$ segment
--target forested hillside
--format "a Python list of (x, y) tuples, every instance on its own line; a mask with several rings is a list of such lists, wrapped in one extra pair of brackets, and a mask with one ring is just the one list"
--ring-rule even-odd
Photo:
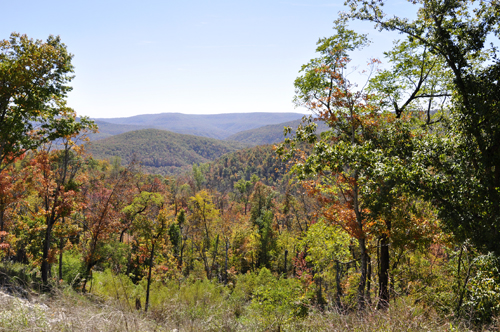
[[(294, 135), (297, 127), (302, 123), (301, 119), (298, 120), (290, 121), (274, 125), (269, 125), (253, 129), (242, 131), (232, 135), (226, 138), (226, 140), (231, 141), (235, 141), (251, 145), (253, 146), (258, 145), (273, 144), (278, 143), (283, 141), (285, 137), (283, 133), (284, 127), (290, 127), (292, 130), (289, 136)], [(327, 126), (322, 122), (317, 122), (317, 128), (316, 132), (319, 134), (327, 130)]]
[(241, 150), (224, 155), (220, 158), (203, 166), (205, 179), (207, 187), (216, 189), (220, 192), (231, 192), (234, 188), (234, 184), (241, 180), (250, 181), (253, 175), (257, 177), (265, 184), (271, 186), (278, 185), (286, 173), (286, 165), (279, 159), (274, 150), (274, 145), (264, 145)]
[(204, 163), (214, 160), (222, 155), (246, 147), (242, 144), (237, 142), (231, 142), (190, 135), (179, 134), (157, 129), (146, 129), (136, 131), (128, 132), (90, 143), (87, 149), (95, 158), (102, 159), (111, 159), (114, 157), (120, 157), (123, 165), (128, 165), (134, 158), (143, 168), (145, 172), (165, 175), (179, 173), (191, 167), (194, 163)]

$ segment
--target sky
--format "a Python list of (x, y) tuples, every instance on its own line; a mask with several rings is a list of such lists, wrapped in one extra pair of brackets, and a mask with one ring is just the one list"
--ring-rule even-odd
[[(3, 1), (0, 25), (0, 39), (7, 39), (12, 32), (26, 34), (31, 38), (45, 40), (50, 34), (59, 35), (74, 56), (75, 78), (71, 83), (73, 90), (68, 97), (68, 104), (81, 116), (100, 117), (121, 117), (142, 114), (173, 112), (192, 114), (206, 114), (252, 112), (297, 112), (306, 113), (306, 109), (296, 108), (292, 102), (294, 94), (294, 82), (302, 65), (315, 57), (316, 42), (319, 38), (333, 35), (333, 22), (340, 11), (344, 11), (343, 0), (249, 1), (191, 0), (95, 1), (17, 0)], [(371, 47), (354, 56), (354, 63), (361, 69), (370, 57), (383, 58), (383, 51), (390, 48), (394, 39), (401, 37), (396, 34), (377, 33), (369, 23), (355, 22), (349, 26), (361, 33), (368, 33), (373, 42)], [(390, 3), (404, 5), (404, 1), (395, 0)]]

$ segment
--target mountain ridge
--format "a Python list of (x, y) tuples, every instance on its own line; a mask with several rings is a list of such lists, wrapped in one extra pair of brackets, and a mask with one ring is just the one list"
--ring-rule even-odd
[[(194, 114), (172, 113), (145, 114), (128, 117), (112, 118), (94, 118), (94, 121), (104, 123), (108, 126), (113, 125), (125, 125), (143, 127), (140, 129), (150, 128), (166, 130), (182, 134), (186, 134), (221, 139), (225, 139), (232, 135), (242, 131), (258, 128), (263, 126), (282, 123), (302, 118), (304, 114), (291, 112), (285, 113), (252, 112), (250, 113), (232, 113), (210, 114)], [(106, 132), (100, 137), (109, 137)]]

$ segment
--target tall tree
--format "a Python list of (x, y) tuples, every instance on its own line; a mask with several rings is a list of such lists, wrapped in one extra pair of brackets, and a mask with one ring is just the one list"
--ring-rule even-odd
[(76, 193), (83, 182), (81, 170), (83, 162), (83, 158), (79, 155), (79, 151), (70, 139), (65, 139), (62, 145), (61, 149), (53, 151), (49, 149), (40, 151), (35, 158), (35, 171), (38, 175), (39, 184), (37, 189), (42, 202), (41, 213), (45, 222), (45, 233), (43, 243), (41, 271), (43, 284), (47, 285), (49, 274), (50, 265), (49, 258), (52, 243), (53, 231), (55, 224), (65, 217), (69, 216), (74, 212), (79, 210), (82, 206), (79, 198)]
[(93, 122), (84, 117), (77, 121), (75, 112), (66, 106), (65, 98), (71, 89), (67, 84), (72, 80), (73, 67), (71, 63), (72, 56), (61, 41), (59, 37), (49, 36), (46, 42), (30, 39), (25, 35), (13, 33), (9, 40), (0, 40), (0, 171), (10, 164), (27, 150), (36, 150), (45, 143), (80, 132), (84, 128), (93, 126)]
[[(16, 210), (15, 207), (26, 195), (30, 186), (32, 175), (29, 171), (28, 167), (23, 167), (20, 165), (13, 164), (0, 171), (0, 248), (7, 249), (11, 246), (4, 241), (7, 234), (8, 236), (8, 220), (12, 221), (11, 214)], [(19, 157), (19, 161), (22, 162), (25, 156), (25, 155)]]
[[(361, 198), (361, 187), (367, 162), (365, 155), (367, 148), (365, 143), (369, 142), (377, 124), (378, 108), (371, 104), (370, 96), (361, 90), (357, 90), (348, 80), (346, 75), (347, 67), (350, 61), (349, 52), (367, 45), (367, 38), (347, 28), (345, 22), (338, 21), (335, 35), (329, 38), (320, 39), (316, 51), (321, 55), (302, 67), (304, 74), (295, 80), (296, 92), (295, 101), (298, 105), (305, 106), (317, 115), (318, 119), (327, 123), (331, 130), (316, 143), (310, 155), (296, 164), (295, 169), (303, 179), (312, 174), (320, 175), (319, 181), (313, 184), (310, 191), (323, 201), (326, 207), (324, 214), (328, 220), (342, 225), (347, 232), (357, 240), (360, 254), (361, 275), (358, 287), (358, 304), (360, 308), (364, 307), (368, 255), (367, 250), (367, 208)], [(318, 137), (314, 134), (315, 124), (297, 129), (296, 140), (315, 143)], [(296, 143), (286, 138), (285, 143), (291, 143), (293, 152)], [(279, 154), (284, 151), (278, 148)]]
[[(105, 258), (99, 252), (104, 241), (108, 240), (114, 235), (120, 234), (127, 226), (120, 222), (124, 216), (121, 210), (132, 201), (132, 196), (136, 193), (132, 184), (133, 172), (133, 164), (125, 169), (119, 169), (115, 172), (113, 168), (108, 174), (95, 170), (87, 170), (88, 178), (84, 186), (82, 186), (81, 195), (86, 204), (82, 211), (79, 221), (83, 229), (83, 232), (80, 241), (84, 251), (85, 277), (87, 281), (91, 276), (92, 268), (101, 260)], [(85, 292), (86, 283), (82, 286)]]
[(143, 191), (135, 197), (131, 205), (127, 206), (123, 211), (134, 216), (132, 229), (137, 242), (142, 243), (146, 248), (149, 255), (147, 285), (146, 294), (145, 311), (148, 311), (152, 271), (156, 250), (158, 250), (164, 240), (164, 237), (173, 221), (173, 211), (165, 207), (165, 197), (161, 194), (157, 192), (151, 192)]
[(484, 251), (493, 251), (499, 256), (500, 251), (500, 166), (500, 107), (498, 102), (500, 70), (500, 63), (497, 57), (500, 17), (500, 4), (496, 1), (434, 0), (424, 0), (411, 2), (417, 7), (417, 18), (413, 20), (402, 17), (386, 17), (382, 9), (383, 1), (348, 0), (347, 4), (351, 7), (350, 17), (374, 22), (378, 28), (404, 33), (412, 40), (426, 47), (443, 60), (453, 76), (453, 94), (450, 125), (444, 135), (431, 135), (423, 143), (419, 154), (420, 170), (418, 174), (420, 185), (416, 188), (439, 208), (440, 216), (451, 231), (461, 240), (469, 239)]
[[(192, 213), (189, 217), (189, 224), (192, 234), (192, 240), (194, 245), (198, 251), (203, 262), (207, 278), (210, 279), (213, 277), (213, 271), (215, 267), (219, 243), (220, 227), (220, 211), (215, 206), (212, 200), (212, 196), (205, 190), (200, 190), (195, 196), (190, 198), (190, 205)], [(210, 248), (213, 251), (210, 253)]]

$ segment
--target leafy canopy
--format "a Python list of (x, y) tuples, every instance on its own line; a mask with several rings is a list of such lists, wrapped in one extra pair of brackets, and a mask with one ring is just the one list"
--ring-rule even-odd
[(43, 144), (60, 138), (72, 136), (84, 129), (95, 129), (93, 122), (84, 117), (78, 122), (74, 111), (66, 105), (65, 99), (71, 88), (68, 84), (73, 78), (72, 74), (74, 69), (71, 63), (72, 56), (61, 41), (59, 37), (49, 36), (46, 42), (30, 39), (25, 35), (13, 33), (9, 40), (0, 40), (0, 171), (26, 150), (35, 150)]

